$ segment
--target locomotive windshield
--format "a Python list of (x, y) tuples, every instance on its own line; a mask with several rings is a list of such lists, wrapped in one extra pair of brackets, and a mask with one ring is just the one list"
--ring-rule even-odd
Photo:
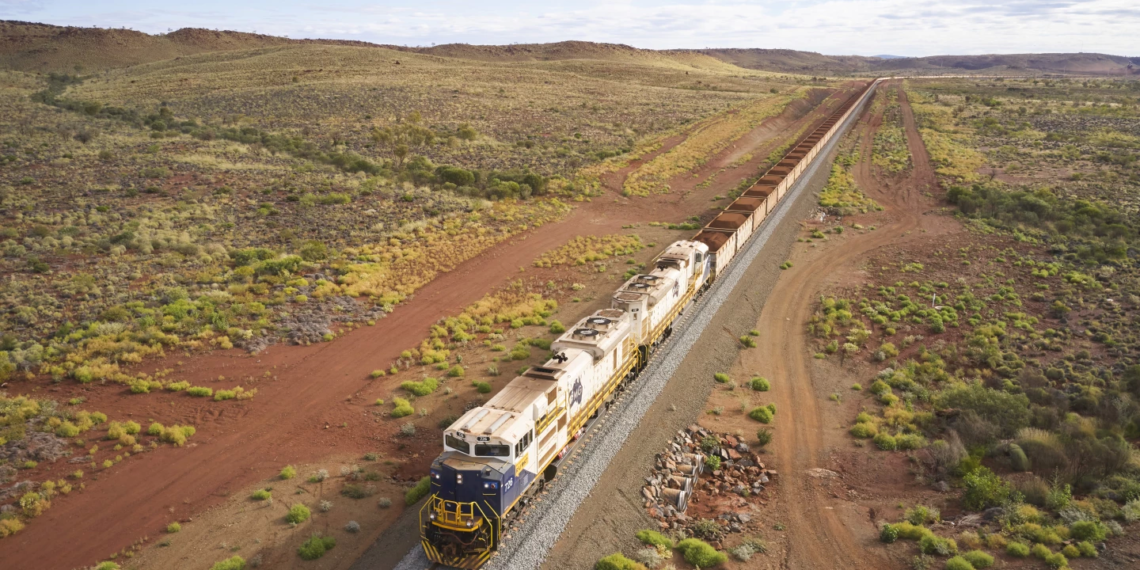
[(468, 455), (471, 453), (470, 446), (468, 442), (449, 434), (445, 435), (445, 445), (456, 450)]
[(480, 443), (475, 445), (475, 455), (482, 457), (510, 457), (510, 445), (496, 444)]

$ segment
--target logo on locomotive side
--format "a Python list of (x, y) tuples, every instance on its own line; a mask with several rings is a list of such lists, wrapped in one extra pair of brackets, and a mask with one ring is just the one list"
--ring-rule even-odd
[(571, 390), (570, 400), (572, 405), (581, 404), (583, 397), (584, 392), (582, 384), (580, 378), (575, 380), (575, 382)]

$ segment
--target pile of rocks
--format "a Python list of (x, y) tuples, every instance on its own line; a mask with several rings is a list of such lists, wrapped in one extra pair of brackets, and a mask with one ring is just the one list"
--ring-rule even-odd
[[(717, 503), (718, 517), (727, 532), (743, 532), (744, 526), (751, 521), (750, 500), (759, 496), (776, 475), (776, 470), (767, 469), (757, 454), (753, 453), (747, 444), (728, 434), (719, 434), (694, 425), (678, 432), (666, 451), (658, 454), (652, 474), (646, 478), (642, 493), (648, 514), (658, 520), (662, 529), (680, 529), (689, 527), (696, 521), (686, 513), (691, 503)], [(720, 466), (713, 471), (708, 460), (712, 455), (720, 459)]]

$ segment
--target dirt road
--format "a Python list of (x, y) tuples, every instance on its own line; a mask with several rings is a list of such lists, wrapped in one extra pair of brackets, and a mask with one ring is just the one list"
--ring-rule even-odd
[[(810, 366), (812, 355), (805, 326), (811, 316), (818, 293), (828, 281), (856, 269), (871, 251), (903, 240), (921, 226), (923, 211), (933, 205), (922, 197), (922, 191), (935, 185), (934, 175), (905, 96), (899, 88), (907, 137), (914, 164), (907, 177), (886, 185), (874, 183), (869, 171), (872, 128), (864, 129), (863, 159), (857, 176), (863, 188), (884, 207), (889, 221), (875, 231), (857, 236), (802, 263), (785, 273), (769, 298), (757, 326), (760, 331), (783, 331), (760, 336), (758, 351), (747, 351), (742, 359), (744, 366), (771, 378), (783, 379), (785, 389), (773, 391), (778, 409), (791, 411), (781, 421), (771, 448), (780, 461), (779, 468), (789, 475), (781, 479), (781, 502), (788, 506), (788, 536), (792, 538), (784, 566), (797, 569), (882, 568), (891, 566), (866, 547), (876, 539), (872, 528), (856, 532), (837, 508), (837, 502), (818, 486), (818, 479), (804, 475), (809, 469), (828, 467), (828, 450), (824, 444), (824, 432), (836, 423), (819, 409), (826, 396), (813, 386)], [(882, 117), (871, 117), (869, 127), (877, 126)]]

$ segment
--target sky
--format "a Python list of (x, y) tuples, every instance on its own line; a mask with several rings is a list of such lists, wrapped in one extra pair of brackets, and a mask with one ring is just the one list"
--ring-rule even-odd
[(649, 49), (751, 47), (792, 49), (833, 54), (926, 56), (944, 54), (1091, 52), (1140, 57), (1140, 3), (1136, 0), (796, 0), (766, 1), (714, 0), (553, 0), (544, 2), (505, 0), (397, 0), (379, 1), (253, 0), (160, 2), (139, 0), (0, 0), (0, 19), (75, 26), (124, 27), (154, 34), (184, 27), (236, 30), (299, 38), (351, 39), (376, 43), (419, 46), (449, 43), (495, 44), (536, 43), (577, 40), (626, 44)]

